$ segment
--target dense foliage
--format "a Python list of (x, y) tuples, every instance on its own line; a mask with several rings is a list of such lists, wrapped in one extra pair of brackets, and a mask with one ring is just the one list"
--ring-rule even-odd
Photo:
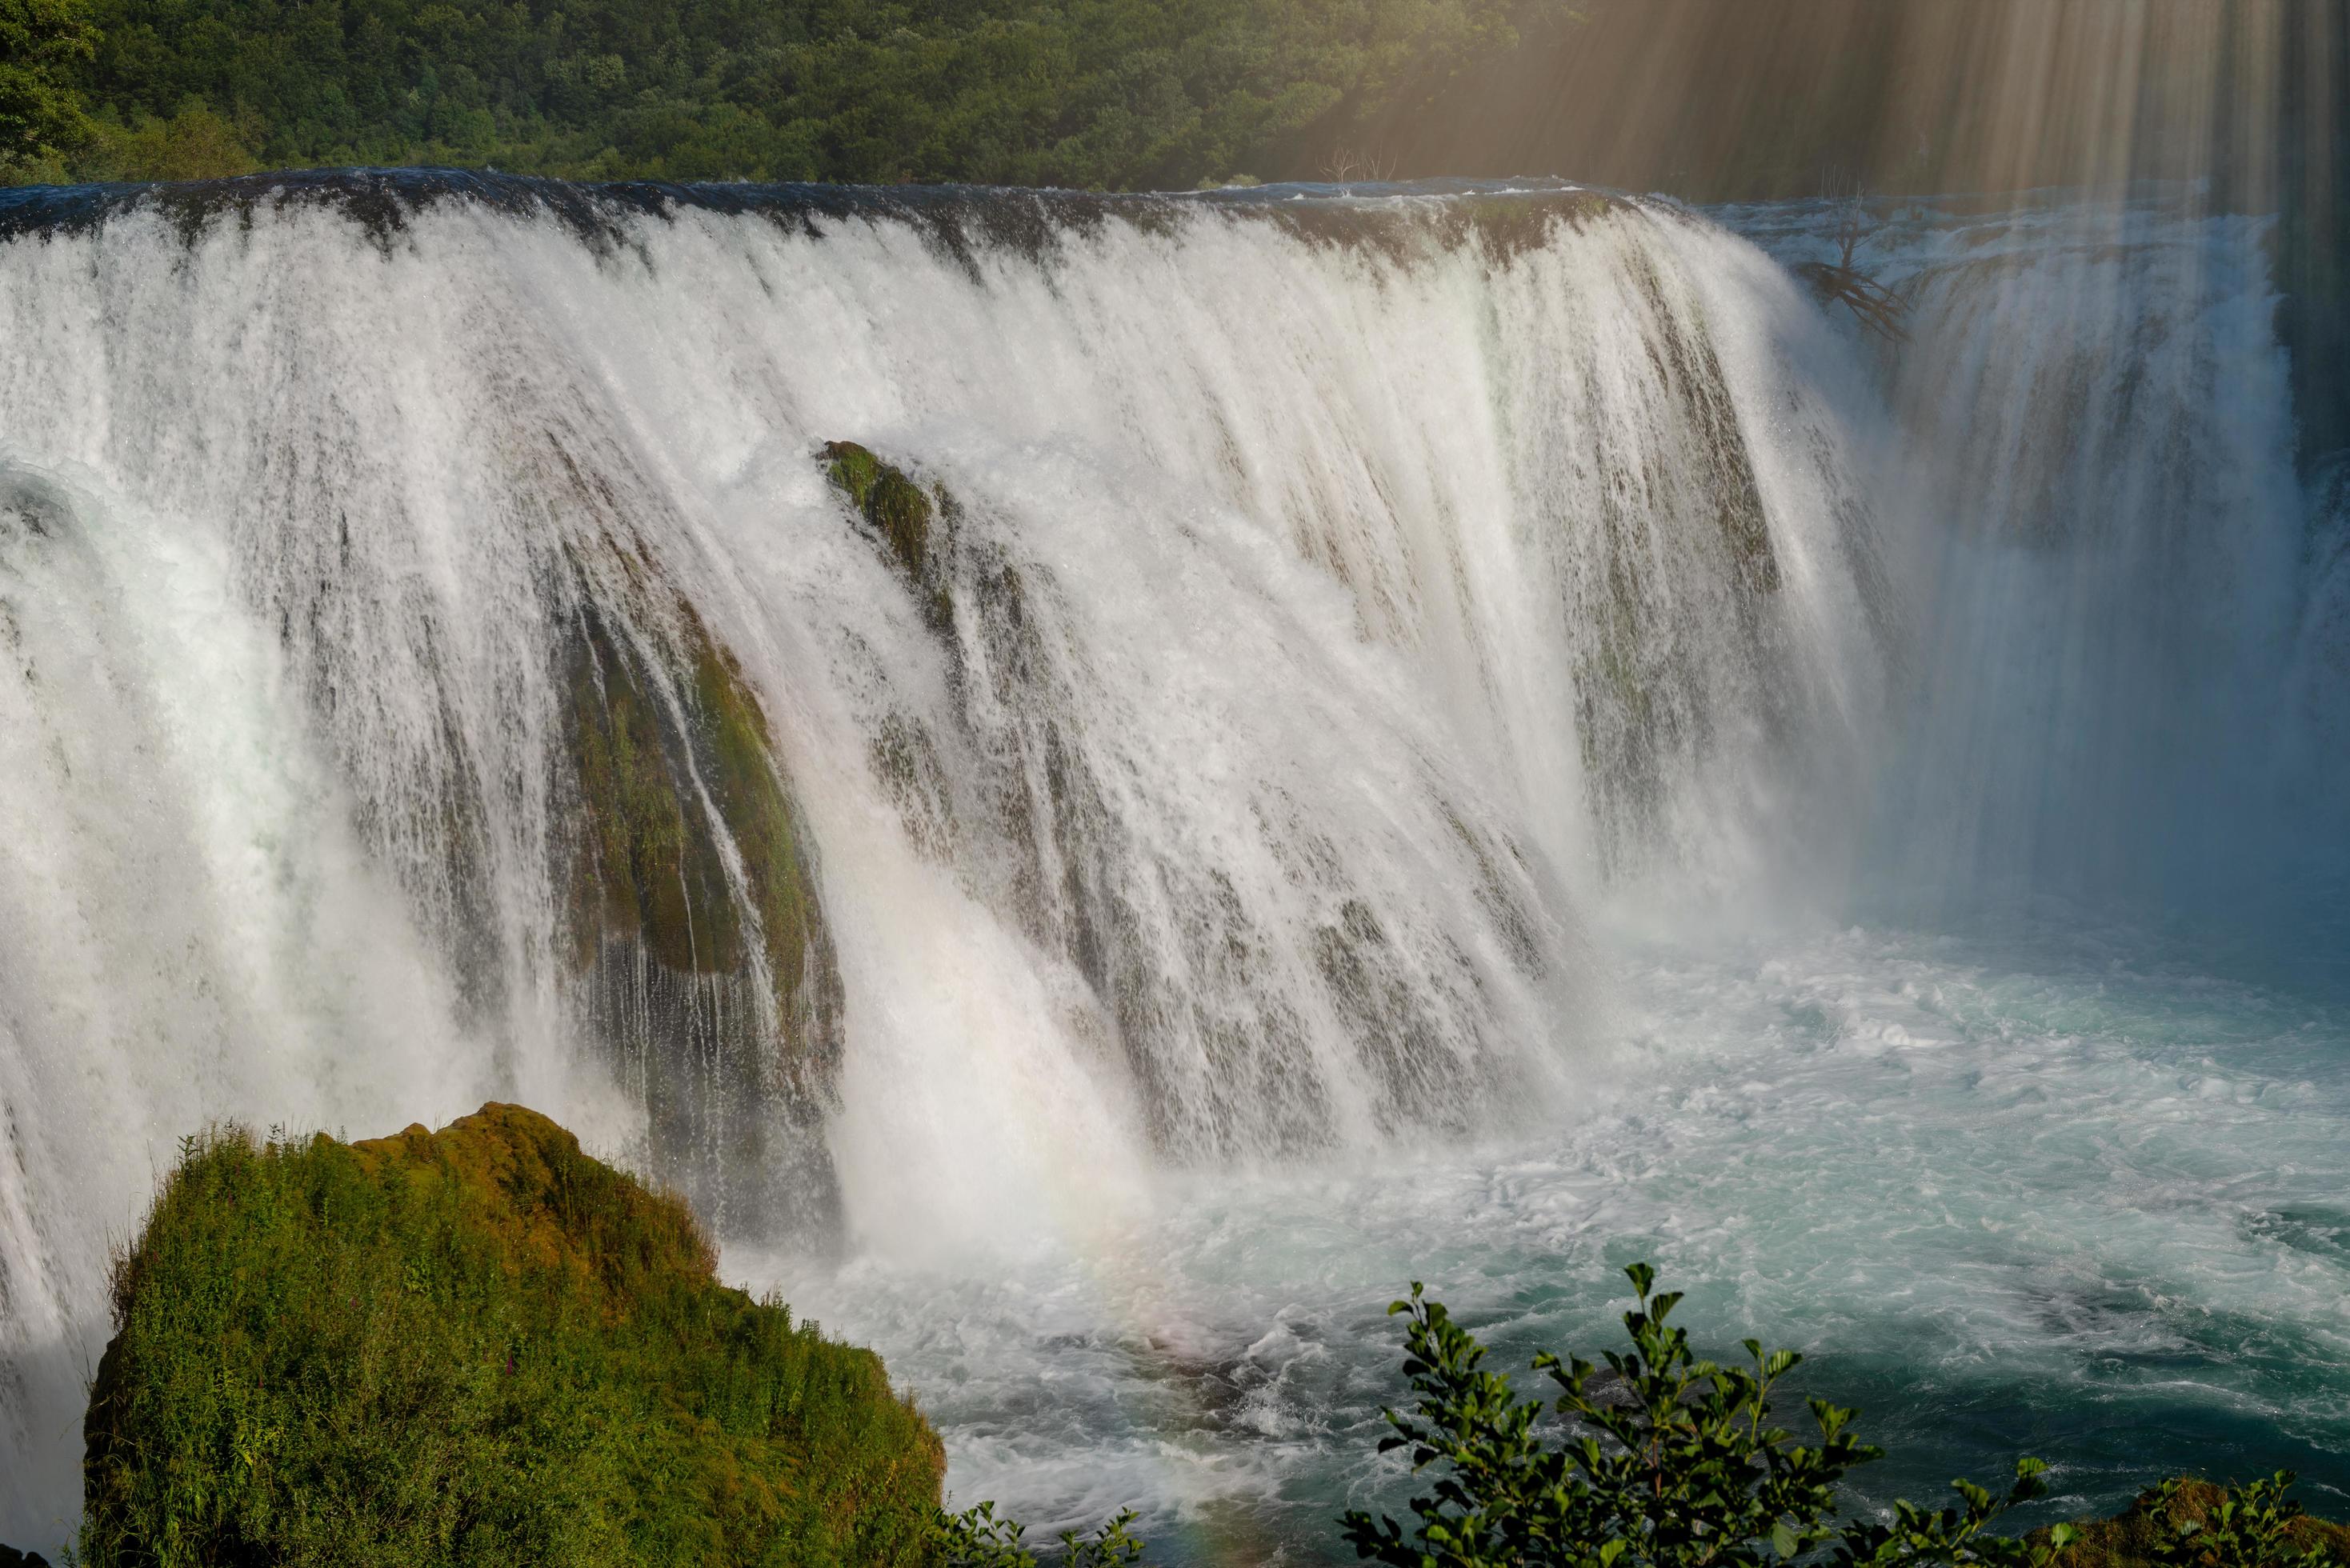
[(924, 1561), (943, 1464), (936, 1435), (889, 1391), (879, 1360), (713, 1281), (712, 1251), (682, 1205), (583, 1155), (572, 1137), (535, 1113), (494, 1105), (442, 1130), (356, 1144), (255, 1141), (234, 1132), (189, 1143), (114, 1285), (119, 1330), (99, 1367), (88, 1418), (83, 1564), (875, 1564)]
[(191, 176), (269, 166), (433, 163), (594, 178), (971, 182), (1122, 188), (1185, 184), (1242, 173), (1306, 131), (1341, 137), (1347, 123), (1426, 99), (1470, 67), (1571, 19), (1564, 0), (0, 0), (0, 18), (25, 9), (59, 16), (85, 5), (97, 36), (69, 35), (62, 61), (91, 114), (88, 135), (15, 130), (0, 97), (0, 147), (49, 146), (83, 176)]
[[(1606, 1366), (1543, 1354), (1532, 1365), (1557, 1386), (1555, 1402), (1519, 1396), (1506, 1376), (1484, 1369), (1487, 1349), (1417, 1285), (1389, 1313), (1408, 1316), (1404, 1371), (1418, 1399), (1409, 1412), (1389, 1411), (1382, 1451), (1408, 1449), (1415, 1472), (1437, 1469), (1431, 1492), (1410, 1501), (1411, 1525), (1353, 1510), (1339, 1523), (1357, 1556), (1390, 1568), (1766, 1568), (1798, 1560), (1841, 1568), (2345, 1568), (2350, 1530), (2310, 1519), (2288, 1497), (2290, 1472), (2225, 1489), (2194, 1480), (2164, 1481), (2119, 1519), (2002, 1537), (1989, 1528), (2012, 1508), (2045, 1494), (2044, 1464), (2025, 1458), (2004, 1496), (1958, 1480), (1956, 1504), (1937, 1510), (1898, 1501), (1886, 1516), (1838, 1520), (1835, 1490), (1854, 1468), (1881, 1456), (1851, 1434), (1852, 1411), (1810, 1399), (1818, 1440), (1807, 1445), (1772, 1421), (1772, 1393), (1802, 1357), (1744, 1341), (1752, 1370), (1699, 1360), (1670, 1317), (1681, 1296), (1653, 1292), (1653, 1271), (1633, 1264), (1634, 1308), (1623, 1317), (1632, 1349), (1605, 1355)], [(933, 1530), (948, 1568), (1039, 1568), (1018, 1527), (987, 1506), (940, 1517)], [(1127, 1568), (1143, 1554), (1125, 1513), (1090, 1537), (1061, 1536), (1063, 1568)]]
[(61, 177), (67, 154), (88, 144), (92, 131), (73, 88), (74, 80), (95, 52), (97, 37), (78, 0), (0, 0), (0, 182), (15, 180), (52, 180)]

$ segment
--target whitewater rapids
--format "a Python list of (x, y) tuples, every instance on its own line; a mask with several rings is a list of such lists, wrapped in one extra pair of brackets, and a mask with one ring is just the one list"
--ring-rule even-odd
[[(105, 1271), (183, 1134), (214, 1118), (370, 1136), (518, 1098), (695, 1199), (743, 1274), (877, 1345), (945, 1426), (957, 1490), (1057, 1521), (1137, 1502), (1184, 1561), (1314, 1560), (1336, 1506), (1396, 1484), (1358, 1455), (1392, 1361), (1376, 1309), (1419, 1273), (1523, 1335), (1600, 1323), (1608, 1265), (1653, 1251), (1731, 1329), (1846, 1348), (1852, 1378), (1918, 1430), (1966, 1355), (2142, 1419), (2176, 1409), (2095, 1359), (2153, 1324), (2178, 1376), (2302, 1450), (2340, 1447), (2341, 1310), (2350, 1235), (2321, 1179), (2350, 1123), (2349, 1034), (2324, 937), (2339, 929), (2350, 579), (2322, 467), (2297, 452), (2262, 221), (2170, 202), (1882, 215), (1868, 262), (1912, 300), (1908, 344), (1879, 345), (1814, 302), (1788, 264), (1818, 257), (1833, 216), (1800, 207), (1709, 215), (1564, 187), (1103, 200), (1008, 193), (589, 190), (493, 179), (350, 175), (165, 192), (29, 192), (0, 202), (0, 1541), (61, 1542), (76, 1509), (81, 1386), (106, 1336)], [(610, 800), (596, 737), (635, 722), (662, 737), (660, 796), (700, 861), (686, 959), (595, 847)], [(827, 475), (837, 441), (865, 446), (933, 499), (933, 556), (915, 571)], [(756, 836), (713, 727), (742, 713), (791, 848)], [(808, 922), (785, 944), (762, 856), (806, 868)], [(2001, 1447), (2013, 1385), (1984, 1375), (1973, 1449)], [(2287, 1390), (2247, 1343), (2284, 1345), (2310, 1382)], [(2085, 1171), (2047, 1149), (2059, 1122), (2105, 1152)], [(2204, 922), (2188, 957), (2157, 927), (2182, 907)], [(2157, 1206), (2187, 1252), (2132, 1231)]]

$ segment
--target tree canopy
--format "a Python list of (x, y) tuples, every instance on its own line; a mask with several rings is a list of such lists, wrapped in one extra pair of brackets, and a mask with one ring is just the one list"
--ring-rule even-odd
[(75, 78), (94, 55), (98, 38), (80, 0), (0, 0), (0, 178), (50, 179), (62, 173), (66, 158), (86, 146), (92, 131), (74, 88)]
[[(0, 88), (0, 129), (80, 177), (193, 177), (263, 167), (437, 164), (588, 178), (971, 182), (1120, 189), (1180, 186), (1245, 174), (1294, 171), (1305, 145), (1347, 146), (1349, 128), (1433, 99), (1482, 63), (1573, 21), (1564, 0), (0, 0), (0, 27), (32, 26), (47, 53), (8, 47)], [(16, 130), (18, 99), (46, 105), (37, 133)]]

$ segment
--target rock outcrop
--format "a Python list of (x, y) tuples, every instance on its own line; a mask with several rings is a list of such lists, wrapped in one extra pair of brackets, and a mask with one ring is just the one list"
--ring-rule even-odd
[(944, 1466), (936, 1434), (890, 1387), (879, 1359), (715, 1280), (712, 1248), (682, 1203), (584, 1155), (573, 1136), (534, 1111), (493, 1104), (434, 1134), (419, 1126), (370, 1142), (259, 1140), (234, 1129), (188, 1140), (139, 1240), (117, 1266), (114, 1305), (119, 1329), (100, 1363), (86, 1422), (84, 1564), (189, 1563), (842, 1564), (921, 1563)]
[(832, 441), (822, 448), (828, 478), (850, 501), (918, 588), (924, 614), (934, 628), (942, 630), (952, 619), (953, 604), (946, 576), (941, 532), (951, 506), (944, 493), (927, 493), (902, 470), (879, 459), (868, 448), (851, 441)]
[(633, 556), (614, 548), (625, 569), (582, 570), (563, 653), (564, 707), (556, 793), (572, 971), (588, 986), (588, 1009), (622, 1084), (645, 1107), (653, 1174), (682, 1187), (714, 1223), (766, 1235), (821, 1236), (828, 1231), (837, 1198), (819, 1129), (832, 1101), (841, 1041), (840, 982), (810, 857), (765, 711), (737, 658), (683, 599)]

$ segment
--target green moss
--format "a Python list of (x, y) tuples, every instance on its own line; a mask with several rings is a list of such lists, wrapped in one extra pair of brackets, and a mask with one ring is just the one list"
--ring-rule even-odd
[(755, 912), (782, 1018), (798, 1017), (807, 985), (830, 981), (809, 969), (826, 951), (815, 888), (775, 761), (768, 720), (733, 656), (681, 604), (686, 679), (663, 691), (643, 656), (611, 635), (593, 608), (583, 609), (571, 662), (569, 729), (582, 820), (572, 874), (573, 926), (582, 964), (592, 960), (598, 939), (634, 936), (659, 964), (681, 973), (738, 973), (747, 961), (745, 912), (718, 845), (722, 830), (741, 858), (749, 907)]
[(258, 1143), (236, 1131), (189, 1141), (114, 1282), (118, 1331), (100, 1365), (86, 1424), (84, 1562), (89, 1564), (800, 1564), (919, 1563), (943, 1470), (940, 1443), (919, 1414), (892, 1396), (879, 1361), (714, 1281), (712, 1249), (681, 1203), (585, 1156), (572, 1137), (536, 1113), (494, 1104), (434, 1135), (419, 1127), (374, 1142)]
[(885, 467), (868, 492), (863, 505), (868, 517), (880, 531), (899, 560), (918, 580), (925, 578), (930, 562), (931, 538), (934, 510), (931, 499), (897, 468)]
[(937, 548), (944, 496), (935, 499), (900, 469), (882, 462), (865, 446), (837, 441), (823, 448), (828, 476), (879, 534), (894, 558), (923, 593), (923, 609), (934, 627), (942, 628), (951, 621), (952, 600), (945, 581), (944, 564)]
[(681, 972), (724, 973), (741, 961), (741, 921), (706, 815), (687, 788), (685, 737), (664, 706), (640, 656), (611, 636), (594, 610), (584, 611), (570, 672), (571, 736), (583, 820), (574, 881), (575, 933), (582, 940), (581, 960), (592, 958), (595, 937), (638, 936), (657, 963)]
[[(812, 875), (802, 855), (794, 816), (778, 781), (768, 721), (731, 652), (710, 639), (693, 627), (695, 742), (703, 765), (701, 773), (742, 861), (750, 898), (759, 919), (779, 1014), (788, 1022), (798, 1017), (811, 986), (830, 983), (830, 976), (809, 972), (827, 954)], [(830, 1062), (812, 1064), (828, 1070)]]
[(827, 444), (822, 452), (829, 465), (827, 472), (831, 482), (843, 490), (861, 511), (866, 506), (868, 498), (881, 472), (880, 461), (868, 450), (854, 442), (837, 441)]

